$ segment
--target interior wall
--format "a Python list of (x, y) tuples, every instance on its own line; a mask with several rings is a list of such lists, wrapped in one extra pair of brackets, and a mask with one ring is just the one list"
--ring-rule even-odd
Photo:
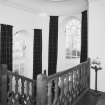
[(21, 10), (10, 7), (0, 4), (0, 23), (3, 24), (8, 24), (13, 26), (14, 27), (13, 29), (13, 33), (14, 33), (20, 30), (24, 30), (28, 31), (30, 39), (31, 40), (27, 42), (27, 49), (28, 47), (27, 52), (28, 50), (27, 57), (27, 61), (25, 61), (25, 66), (26, 64), (25, 71), (25, 75), (30, 78), (34, 77), (33, 76), (33, 31), (34, 33), (33, 29), (37, 28), (42, 29), (42, 38), (43, 36), (42, 45), (43, 45), (42, 48), (42, 53), (43, 51), (42, 57), (43, 61), (42, 59), (42, 70), (46, 69), (47, 71), (48, 67), (48, 40), (49, 28), (48, 30), (49, 26), (49, 17), (46, 15), (37, 15)]
[[(27, 56), (28, 56), (28, 59), (25, 64), (26, 65), (25, 74), (28, 77), (32, 78), (33, 72), (33, 40), (33, 29), (37, 28), (42, 29), (42, 72), (46, 69), (47, 72), (48, 70), (48, 44), (49, 36), (49, 16), (45, 14), (36, 15), (36, 14), (31, 13), (18, 9), (10, 7), (0, 4), (0, 23), (3, 24), (8, 24), (13, 26), (14, 28), (13, 33), (14, 33), (20, 30), (24, 30), (28, 31), (30, 37), (30, 41), (27, 44), (27, 46), (29, 53)], [(70, 16), (75, 16), (80, 17), (80, 13), (76, 9), (73, 13), (73, 11), (69, 13), (69, 17), (67, 16), (59, 16), (59, 24), (58, 41), (58, 57), (57, 68), (57, 72), (60, 71), (65, 70), (73, 66), (74, 62), (67, 59), (65, 59), (65, 27), (64, 29), (65, 24), (68, 20)], [(31, 44), (30, 42), (31, 40)]]
[[(100, 71), (98, 71), (98, 90), (104, 91), (105, 93), (105, 82), (104, 84), (105, 78), (105, 50), (104, 46), (105, 42), (105, 11), (104, 13), (105, 7), (105, 0), (90, 0), (89, 5), (89, 55), (91, 59), (98, 57), (99, 57), (102, 64), (102, 70)], [(95, 73), (93, 69), (91, 69), (91, 88), (94, 89), (95, 87)]]

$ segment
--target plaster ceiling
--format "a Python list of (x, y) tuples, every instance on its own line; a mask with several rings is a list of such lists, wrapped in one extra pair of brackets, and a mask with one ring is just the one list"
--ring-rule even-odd
[(50, 15), (66, 15), (74, 13), (78, 12), (77, 13), (86, 9), (87, 9), (88, 4), (88, 0), (0, 0), (3, 4), (17, 8), (25, 10), (31, 12), (36, 13), (40, 13), (38, 14), (44, 13)]

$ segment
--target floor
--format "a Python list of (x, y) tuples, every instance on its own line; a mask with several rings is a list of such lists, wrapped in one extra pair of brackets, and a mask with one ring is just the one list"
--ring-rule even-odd
[(88, 91), (85, 95), (76, 105), (105, 105), (105, 93), (101, 92), (98, 92), (98, 96), (93, 90), (89, 90), (91, 91)]

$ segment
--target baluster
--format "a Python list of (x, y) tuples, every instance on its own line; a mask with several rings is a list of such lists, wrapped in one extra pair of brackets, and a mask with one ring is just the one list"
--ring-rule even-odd
[(10, 73), (8, 73), (9, 84), (8, 85), (9, 93), (13, 92), (12, 91), (12, 74)]
[(12, 105), (13, 103), (13, 98), (12, 85), (12, 76), (11, 72), (8, 72), (8, 83), (9, 81), (8, 86), (8, 105)]
[(91, 66), (90, 62), (90, 58), (87, 63), (87, 67), (88, 77), (88, 88), (90, 88), (90, 64)]
[(82, 65), (82, 91), (84, 87), (84, 65)]
[(18, 88), (19, 84), (18, 83), (19, 78), (17, 74), (15, 74), (15, 82), (16, 80), (15, 84), (16, 82), (15, 87), (15, 100), (14, 104), (17, 105), (19, 104), (19, 99)]
[(81, 70), (80, 66), (78, 66), (79, 74), (79, 95), (81, 91)]
[(83, 66), (83, 89), (85, 89), (85, 63), (81, 66)]
[(16, 80), (15, 89), (15, 93), (18, 94), (18, 88), (19, 84), (18, 83), (19, 78), (16, 74), (15, 77), (15, 82)]
[(26, 100), (25, 101), (27, 105), (30, 105), (30, 98), (29, 93), (30, 89), (29, 91), (30, 87), (29, 86), (30, 82), (28, 81), (27, 80), (26, 89), (27, 93), (26, 96)]
[(54, 100), (54, 99), (55, 91), (54, 93), (55, 88), (55, 84), (53, 79), (52, 82), (52, 104)]
[(71, 93), (72, 97), (72, 103), (74, 99), (74, 97), (73, 99), (74, 90), (73, 86), (74, 88), (74, 76), (73, 78), (74, 72), (73, 71), (71, 72), (72, 74), (71, 78), (72, 76), (72, 95)]
[(7, 76), (8, 78), (7, 77), (8, 83), (7, 87), (8, 86), (7, 90), (8, 88), (8, 105), (11, 105), (12, 103), (13, 94), (12, 89), (12, 76), (10, 72), (9, 71), (7, 75), (9, 76)]
[(66, 76), (67, 88), (67, 92), (69, 92), (69, 74), (66, 75)]
[(85, 88), (87, 88), (87, 70), (86, 66), (87, 62), (84, 66), (85, 70)]
[(83, 74), (83, 65), (81, 65), (81, 92), (83, 89), (83, 77), (84, 79)]
[(78, 79), (77, 71), (77, 67), (75, 67), (75, 99), (77, 96), (77, 84), (78, 80), (77, 77)]
[(80, 93), (82, 90), (82, 77), (83, 79), (82, 74), (82, 66), (80, 64), (80, 72), (81, 70), (80, 75), (81, 75), (80, 84)]
[(67, 103), (69, 104), (70, 103), (69, 98), (70, 100), (69, 88), (69, 74), (67, 74), (66, 77), (66, 95)]
[(73, 72), (74, 77), (73, 80), (74, 78), (73, 87), (73, 91), (74, 89), (73, 93), (73, 97), (75, 100), (76, 96), (76, 70), (75, 69), (76, 69), (75, 67)]
[(52, 81), (48, 82), (48, 105), (51, 105), (52, 103), (52, 82), (50, 82)]
[(29, 96), (29, 82), (28, 80), (26, 86), (27, 96)]
[(59, 77), (58, 82), (58, 98), (59, 96), (58, 100), (58, 104), (60, 104), (60, 100), (61, 92), (61, 77)]
[(65, 74), (64, 79), (64, 94), (66, 97), (67, 91), (67, 76)]
[(60, 105), (61, 97), (61, 89), (62, 91), (61, 87), (62, 89), (62, 84), (61, 77), (59, 77), (59, 103)]
[(78, 71), (76, 66), (75, 71), (75, 81), (76, 79), (75, 88), (75, 92), (77, 98), (78, 95)]
[(85, 64), (87, 63), (83, 64), (84, 72), (83, 76), (84, 75), (83, 83), (84, 81), (84, 90), (85, 88), (85, 84), (86, 80), (85, 73)]
[(63, 104), (64, 98), (64, 76), (59, 77), (61, 78), (61, 82), (60, 86), (61, 90), (60, 99), (60, 103)]
[(79, 95), (79, 70), (77, 66), (77, 95)]
[(32, 82), (30, 82), (29, 87), (29, 95), (32, 96)]
[(63, 85), (63, 103), (61, 103), (66, 105), (67, 103), (66, 104), (67, 99), (66, 101), (67, 89), (67, 81), (66, 83), (67, 79), (66, 81), (66, 75), (64, 75), (64, 79), (63, 82), (64, 80)]
[(86, 69), (87, 67), (87, 88), (91, 87), (90, 86), (90, 67), (89, 62), (88, 60), (86, 67), (87, 65)]
[(53, 105), (56, 105), (59, 97), (58, 96), (58, 78), (54, 80), (55, 85), (54, 94), (54, 98)]
[(71, 95), (73, 95), (73, 99), (74, 99), (75, 89), (75, 73), (73, 69), (73, 92), (72, 90), (73, 94)]
[(37, 81), (33, 80), (32, 85), (32, 105), (36, 105), (36, 82)]
[(72, 99), (72, 94), (73, 82), (72, 83), (73, 79), (72, 81), (73, 77), (72, 79), (72, 73), (70, 73), (69, 76), (69, 92), (70, 96), (69, 100), (70, 104), (71, 105)]
[(87, 72), (86, 68), (87, 70), (86, 66), (86, 62), (84, 66), (85, 72), (84, 70), (85, 74), (84, 72), (85, 78), (85, 89), (87, 86), (87, 75), (86, 70)]
[(22, 86), (21, 87), (21, 92), (23, 96), (24, 94), (24, 84), (25, 80), (24, 77), (22, 77), (21, 82)]
[(72, 85), (73, 82), (72, 73), (70, 73), (69, 76), (69, 88), (71, 94), (72, 92), (73, 83)]
[(77, 73), (78, 77), (78, 94), (79, 96), (79, 91), (80, 79), (80, 71), (77, 67), (78, 75)]
[(19, 94), (23, 93), (21, 91), (21, 85), (22, 87), (21, 82), (21, 78), (19, 78), (18, 83), (18, 90)]
[(15, 86), (16, 84), (15, 77), (16, 76), (12, 75), (12, 90), (15, 94)]
[(83, 66), (81, 64), (81, 92), (83, 88)]
[(27, 81), (25, 79), (24, 86), (24, 95), (27, 95)]
[(89, 77), (90, 79), (89, 73), (89, 69), (88, 65), (89, 67), (88, 63), (88, 61), (86, 65), (86, 69), (87, 81), (87, 88), (89, 88)]

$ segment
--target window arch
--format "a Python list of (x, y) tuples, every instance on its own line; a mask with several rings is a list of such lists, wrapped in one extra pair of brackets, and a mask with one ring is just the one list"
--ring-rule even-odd
[(81, 21), (77, 18), (74, 17), (70, 19), (67, 23), (65, 28), (66, 32), (65, 30), (66, 34), (66, 58), (70, 59), (71, 58), (80, 58), (80, 54), (81, 40)]
[(26, 51), (27, 45), (26, 47), (27, 39), (27, 35), (28, 33), (24, 30), (19, 30), (21, 31), (16, 31), (18, 32), (14, 33), (13, 38), (13, 71), (18, 73), (22, 75), (24, 75), (24, 65), (26, 54), (25, 55)]

